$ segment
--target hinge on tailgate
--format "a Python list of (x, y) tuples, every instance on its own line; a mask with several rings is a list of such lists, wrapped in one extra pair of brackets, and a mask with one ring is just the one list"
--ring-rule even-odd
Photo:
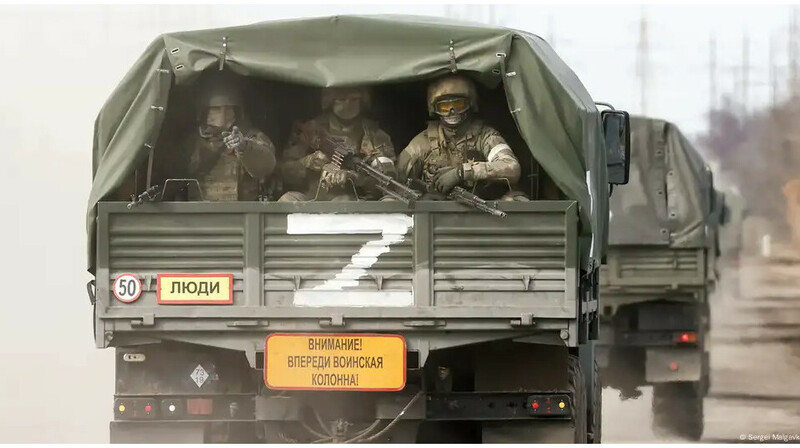
[(535, 325), (533, 318), (534, 317), (533, 313), (522, 313), (519, 319), (513, 319), (509, 322), (511, 326), (531, 326)]

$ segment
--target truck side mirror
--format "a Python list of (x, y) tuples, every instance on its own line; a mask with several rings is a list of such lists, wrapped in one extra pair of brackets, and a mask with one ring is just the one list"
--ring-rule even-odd
[(630, 153), (631, 149), (630, 140), (630, 118), (628, 112), (617, 110), (603, 110), (601, 114), (604, 132), (608, 177), (608, 183), (614, 185), (624, 185), (628, 183), (630, 170)]

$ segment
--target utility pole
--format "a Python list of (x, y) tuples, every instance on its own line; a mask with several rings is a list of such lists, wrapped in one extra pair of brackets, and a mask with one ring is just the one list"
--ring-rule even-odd
[(554, 22), (552, 14), (548, 17), (548, 36), (547, 40), (551, 48), (555, 49), (556, 45), (556, 37), (554, 29)]
[(642, 10), (639, 26), (639, 40), (637, 48), (637, 75), (639, 79), (640, 87), (640, 113), (645, 116), (648, 111), (648, 93), (650, 72), (649, 69), (649, 51), (648, 24), (643, 8)]
[(794, 97), (796, 94), (796, 88), (798, 71), (797, 62), (798, 55), (797, 52), (797, 36), (798, 32), (797, 13), (796, 7), (794, 5), (791, 10), (789, 32), (788, 48), (789, 62), (789, 73), (788, 88), (791, 96)]
[(777, 104), (778, 86), (778, 82), (776, 56), (777, 51), (776, 46), (776, 37), (774, 32), (771, 32), (769, 39), (769, 74), (770, 96), (770, 100), (771, 108), (774, 109)]
[(743, 113), (746, 117), (748, 111), (750, 78), (749, 49), (750, 45), (749, 36), (746, 30), (743, 35), (742, 48), (742, 65), (741, 80), (742, 84), (741, 91), (741, 105)]
[(712, 32), (710, 36), (709, 45), (709, 108), (710, 111), (716, 110), (717, 106), (718, 93), (717, 90), (717, 46), (715, 36)]

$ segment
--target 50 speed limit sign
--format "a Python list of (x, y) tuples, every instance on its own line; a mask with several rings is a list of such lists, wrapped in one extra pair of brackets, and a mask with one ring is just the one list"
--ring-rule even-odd
[(115, 297), (120, 301), (126, 303), (131, 303), (137, 300), (140, 296), (142, 292), (142, 282), (135, 274), (120, 274), (115, 280), (112, 286), (112, 290)]

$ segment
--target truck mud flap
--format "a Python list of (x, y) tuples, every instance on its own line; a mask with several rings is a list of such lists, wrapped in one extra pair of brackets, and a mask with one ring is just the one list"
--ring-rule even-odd
[(648, 383), (657, 383), (687, 381), (700, 381), (703, 374), (703, 353), (696, 347), (687, 348), (677, 347), (668, 347), (664, 348), (649, 348), (646, 350), (645, 373), (645, 378)]
[(179, 443), (200, 444), (204, 443), (205, 429), (205, 424), (196, 422), (134, 422), (112, 421), (110, 425), (110, 444), (137, 444), (142, 443), (175, 444)]

